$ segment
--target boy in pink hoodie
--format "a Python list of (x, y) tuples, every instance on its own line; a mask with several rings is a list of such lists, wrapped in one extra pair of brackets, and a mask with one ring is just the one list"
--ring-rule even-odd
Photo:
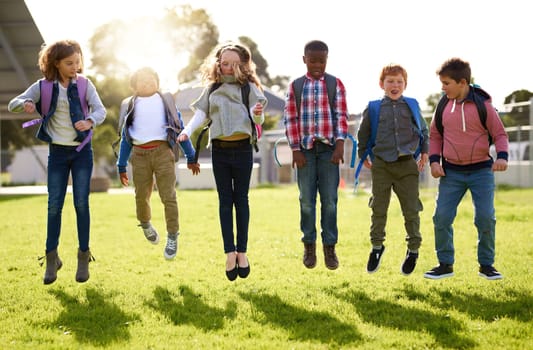
[[(492, 105), (490, 97), (486, 92), (471, 84), (471, 71), (469, 63), (458, 58), (452, 58), (443, 63), (437, 72), (447, 99), (441, 117), (442, 123), (437, 123), (437, 112), (433, 118), (430, 128), (430, 137), (429, 156), (432, 177), (439, 178), (439, 184), (435, 212), (433, 217), (436, 253), (440, 264), (424, 274), (425, 278), (436, 279), (453, 276), (454, 251), (453, 238), (453, 222), (457, 213), (457, 207), (468, 189), (470, 191), (475, 209), (474, 222), (478, 232), (478, 250), (479, 275), (490, 280), (501, 279), (502, 275), (493, 267), (495, 254), (495, 229), (496, 223), (494, 203), (494, 171), (503, 171), (507, 170), (508, 146), (508, 137), (498, 113)], [(482, 101), (486, 111), (486, 121), (482, 122), (475, 100)], [(489, 154), (490, 139), (495, 145), (498, 157), (495, 161)]]

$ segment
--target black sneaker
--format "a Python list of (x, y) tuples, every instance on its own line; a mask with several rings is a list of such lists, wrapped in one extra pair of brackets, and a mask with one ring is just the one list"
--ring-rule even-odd
[(377, 271), (380, 265), (381, 259), (385, 249), (385, 245), (382, 245), (381, 249), (372, 249), (371, 253), (370, 253), (367, 265), (367, 272), (369, 273), (373, 273)]
[(437, 266), (430, 270), (423, 274), (425, 278), (434, 279), (438, 279), (455, 276), (454, 275), (453, 270), (453, 265), (449, 264), (440, 263), (439, 266)]
[(408, 250), (406, 254), (406, 257), (401, 267), (401, 271), (403, 275), (410, 275), (416, 267), (416, 263), (418, 258), (418, 253), (413, 253)]
[(489, 280), (493, 280), (502, 279), (503, 277), (493, 266), (489, 265), (481, 265), (479, 269), (479, 276), (483, 277)]

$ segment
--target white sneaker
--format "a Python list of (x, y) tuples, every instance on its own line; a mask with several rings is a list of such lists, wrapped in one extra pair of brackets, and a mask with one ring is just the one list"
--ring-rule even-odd
[(147, 240), (154, 245), (159, 243), (159, 236), (157, 232), (153, 226), (152, 227), (151, 223), (148, 223), (148, 228), (145, 228), (140, 225), (142, 229)]

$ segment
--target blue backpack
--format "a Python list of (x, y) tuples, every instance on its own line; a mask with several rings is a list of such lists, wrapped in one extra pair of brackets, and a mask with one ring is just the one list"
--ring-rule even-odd
[[(381, 100), (369, 101), (368, 110), (368, 116), (370, 120), (370, 134), (363, 157), (361, 157), (356, 170), (355, 177), (355, 185), (357, 186), (360, 172), (365, 159), (369, 156), (372, 160), (374, 157), (372, 150), (375, 145), (381, 104)], [(416, 99), (407, 97), (404, 98), (411, 112), (419, 134), (419, 145), (413, 156), (415, 159), (419, 156), (424, 139), (421, 129), (422, 114), (418, 103)]]

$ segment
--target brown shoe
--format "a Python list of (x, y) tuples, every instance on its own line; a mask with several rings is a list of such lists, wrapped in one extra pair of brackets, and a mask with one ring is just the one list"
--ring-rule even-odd
[(339, 265), (338, 259), (335, 252), (335, 245), (324, 245), (323, 247), (325, 264), (328, 269), (333, 270), (337, 269)]
[(316, 265), (316, 244), (314, 243), (304, 243), (304, 248), (303, 263), (306, 267), (310, 269), (315, 267)]

